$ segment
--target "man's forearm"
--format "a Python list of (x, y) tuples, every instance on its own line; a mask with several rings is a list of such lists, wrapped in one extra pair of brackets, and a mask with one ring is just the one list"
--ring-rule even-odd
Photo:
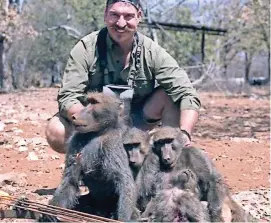
[(180, 129), (182, 129), (186, 131), (191, 135), (192, 133), (192, 131), (198, 119), (199, 115), (199, 114), (197, 110), (188, 109), (186, 110), (181, 110), (180, 113)]

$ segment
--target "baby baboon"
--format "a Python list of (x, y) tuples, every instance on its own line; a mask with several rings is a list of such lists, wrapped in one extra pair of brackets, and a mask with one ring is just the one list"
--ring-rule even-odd
[(130, 220), (134, 208), (136, 197), (136, 190), (134, 180), (129, 165), (128, 158), (122, 143), (123, 125), (123, 121), (120, 116), (121, 110), (121, 103), (116, 97), (110, 96), (106, 96), (101, 93), (90, 93), (87, 98), (88, 103), (82, 111), (74, 115), (72, 122), (76, 130), (68, 142), (68, 151), (66, 155), (65, 168), (61, 184), (58, 187), (50, 204), (71, 209), (75, 206), (79, 195), (79, 180), (82, 180), (89, 190), (95, 201), (116, 200), (115, 214), (117, 219), (126, 221)]
[[(223, 221), (223, 216), (222, 210), (225, 204), (225, 202), (229, 197), (228, 192), (228, 187), (226, 186), (222, 177), (218, 172), (210, 158), (200, 149), (192, 147), (183, 147), (182, 134), (180, 130), (176, 128), (164, 127), (153, 133), (153, 150), (159, 157), (162, 166), (166, 169), (172, 169), (174, 173), (178, 173), (184, 169), (190, 169), (196, 174), (197, 178), (197, 183), (199, 187), (200, 191), (200, 201), (208, 201), (208, 209), (211, 221)], [(242, 213), (239, 217), (243, 219)]]
[(123, 141), (124, 147), (128, 155), (129, 163), (130, 166), (133, 172), (134, 178), (135, 180), (141, 166), (142, 166), (145, 159), (148, 154), (150, 148), (149, 139), (148, 133), (141, 130), (137, 128), (133, 127), (134, 128), (130, 128), (124, 133), (123, 137)]
[(166, 179), (166, 184), (163, 189), (158, 191), (155, 197), (149, 202), (145, 211), (142, 215), (142, 219), (146, 218), (150, 221), (159, 222), (203, 222), (210, 221), (208, 211), (206, 207), (200, 202), (199, 197), (199, 192), (197, 182), (197, 177), (192, 171), (188, 169), (184, 169), (176, 175), (172, 173), (171, 178)]

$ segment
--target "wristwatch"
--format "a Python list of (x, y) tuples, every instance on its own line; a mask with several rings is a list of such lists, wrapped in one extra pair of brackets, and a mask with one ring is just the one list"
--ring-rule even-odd
[(181, 132), (185, 134), (189, 139), (191, 142), (191, 136), (186, 130), (182, 129), (181, 128)]

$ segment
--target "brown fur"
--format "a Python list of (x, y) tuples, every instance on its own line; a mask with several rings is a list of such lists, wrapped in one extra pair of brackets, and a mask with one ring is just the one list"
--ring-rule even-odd
[(199, 199), (199, 195), (197, 185), (197, 177), (190, 169), (185, 169), (180, 172), (175, 174), (174, 172), (164, 179), (162, 180), (165, 184), (163, 189), (157, 191), (157, 193), (155, 197), (151, 199), (142, 215), (142, 218), (146, 218), (150, 221), (167, 222), (205, 222), (210, 220), (208, 212), (206, 207), (201, 203)]

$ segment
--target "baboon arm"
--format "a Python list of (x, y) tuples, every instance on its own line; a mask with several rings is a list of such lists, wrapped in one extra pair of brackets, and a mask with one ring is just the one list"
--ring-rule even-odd
[(223, 203), (226, 196), (225, 191), (225, 186), (222, 181), (222, 179), (216, 178), (217, 179), (213, 178), (215, 179), (211, 179), (209, 183), (209, 189), (207, 194), (208, 210), (210, 215), (211, 221), (217, 221), (222, 222), (223, 220), (222, 215)]
[(50, 202), (51, 205), (53, 205), (61, 207), (70, 209), (74, 207), (80, 194), (79, 191), (79, 182), (81, 174), (81, 166), (73, 163), (65, 167), (64, 173), (63, 175), (61, 184), (59, 185), (54, 194), (53, 198)]
[(136, 202), (136, 189), (133, 178), (132, 173), (129, 175), (121, 176), (120, 180), (115, 187), (118, 192), (119, 195), (118, 204), (117, 210), (118, 214), (118, 219), (121, 220), (130, 220), (134, 211), (135, 206)]
[(147, 218), (152, 215), (154, 215), (155, 207), (154, 198), (151, 198), (151, 199), (148, 203), (145, 210), (142, 214), (141, 217), (145, 219), (146, 218)]

